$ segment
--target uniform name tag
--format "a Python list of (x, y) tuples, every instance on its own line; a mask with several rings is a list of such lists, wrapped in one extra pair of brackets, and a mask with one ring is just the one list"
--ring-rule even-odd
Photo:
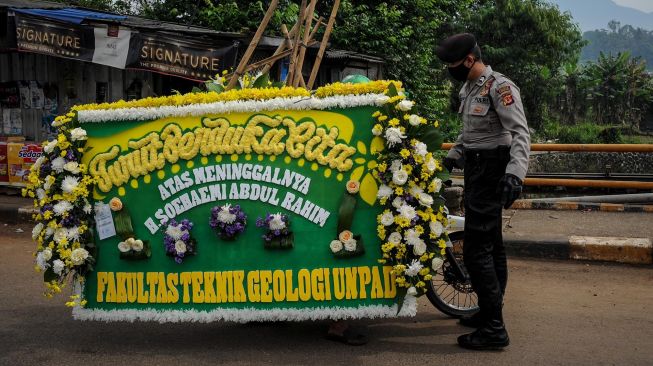
[(476, 116), (485, 116), (489, 110), (490, 106), (489, 104), (473, 103), (472, 102), (470, 110), (470, 114)]

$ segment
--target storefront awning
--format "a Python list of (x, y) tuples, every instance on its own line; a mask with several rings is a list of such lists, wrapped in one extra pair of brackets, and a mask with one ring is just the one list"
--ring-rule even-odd
[(87, 10), (70, 8), (66, 8), (62, 9), (11, 9), (15, 12), (36, 16), (44, 17), (74, 24), (80, 24), (85, 20), (122, 21), (128, 18), (125, 16), (117, 15)]

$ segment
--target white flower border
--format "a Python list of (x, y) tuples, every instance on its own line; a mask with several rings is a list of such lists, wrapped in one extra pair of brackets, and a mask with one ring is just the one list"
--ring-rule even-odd
[(379, 106), (383, 104), (376, 100), (385, 94), (369, 94), (355, 95), (334, 95), (326, 98), (308, 97), (276, 98), (265, 100), (242, 100), (178, 106), (166, 106), (112, 109), (92, 110), (79, 110), (78, 115), (78, 122), (87, 123), (91, 122), (98, 123), (116, 121), (145, 121), (171, 117), (178, 117), (199, 116), (213, 114), (223, 114), (243, 112), (254, 112), (284, 110), (320, 110), (332, 108), (347, 108), (371, 105)]
[(78, 306), (74, 307), (72, 312), (74, 320), (111, 322), (122, 321), (134, 322), (139, 321), (151, 321), (161, 323), (168, 323), (191, 322), (206, 323), (218, 321), (227, 321), (239, 323), (262, 321), (310, 321), (330, 319), (335, 320), (345, 319), (411, 317), (415, 316), (417, 311), (416, 298), (408, 295), (399, 314), (397, 314), (397, 303), (391, 306), (379, 305), (373, 305), (354, 307), (321, 307), (297, 309), (284, 309), (280, 308), (266, 309), (245, 308), (241, 309), (217, 309), (209, 311), (187, 310), (161, 310), (147, 309), (141, 310), (131, 309), (109, 310), (83, 308)]

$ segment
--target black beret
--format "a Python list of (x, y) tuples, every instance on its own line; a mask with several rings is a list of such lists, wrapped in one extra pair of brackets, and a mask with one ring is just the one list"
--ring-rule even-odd
[(438, 58), (442, 61), (448, 63), (453, 63), (461, 60), (471, 53), (476, 44), (476, 40), (473, 34), (467, 33), (459, 33), (461, 34), (456, 34), (449, 37), (444, 40), (437, 46), (435, 51)]

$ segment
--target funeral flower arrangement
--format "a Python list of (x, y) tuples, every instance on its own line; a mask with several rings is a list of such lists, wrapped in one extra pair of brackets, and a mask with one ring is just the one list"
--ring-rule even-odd
[[(37, 244), (35, 255), (37, 271), (43, 272), (46, 289), (45, 296), (50, 297), (60, 292), (67, 278), (72, 277), (75, 281), (83, 282), (85, 274), (91, 269), (94, 262), (95, 247), (90, 229), (93, 225), (93, 209), (89, 198), (96, 180), (87, 173), (87, 166), (81, 163), (81, 157), (84, 152), (87, 138), (86, 131), (72, 123), (76, 114), (72, 112), (56, 118), (53, 124), (58, 130), (57, 139), (43, 144), (43, 154), (32, 167), (28, 179), (28, 186), (23, 191), (23, 195), (34, 198), (34, 206), (37, 210), (33, 217), (37, 223), (32, 232), (32, 237)], [(67, 304), (73, 306), (80, 303), (78, 296)]]
[(232, 240), (245, 230), (247, 218), (246, 214), (242, 210), (239, 205), (232, 205), (228, 203), (222, 206), (216, 206), (211, 209), (211, 215), (209, 223), (211, 227), (215, 230), (219, 237), (225, 240)]
[(264, 247), (271, 249), (275, 248), (278, 249), (285, 249), (293, 247), (293, 241), (294, 237), (292, 232), (290, 230), (290, 223), (289, 218), (286, 214), (278, 213), (272, 214), (268, 213), (264, 218), (261, 217), (257, 218), (256, 226), (265, 229), (265, 233), (261, 236), (264, 240)]
[[(399, 292), (415, 296), (424, 294), (433, 274), (442, 264), (442, 258), (446, 245), (445, 236), (446, 218), (442, 201), (438, 199), (442, 188), (442, 181), (447, 179), (448, 175), (432, 152), (440, 147), (442, 140), (436, 129), (437, 122), (429, 124), (425, 119), (413, 113), (414, 102), (409, 100), (398, 85), (390, 84), (384, 95), (377, 97), (377, 104), (380, 108), (373, 115), (376, 121), (371, 133), (384, 140), (384, 150), (379, 153), (378, 159), (379, 163), (373, 173), (380, 183), (377, 197), (385, 209), (378, 217), (378, 236), (382, 241), (383, 258), (379, 262), (392, 264)], [(397, 297), (401, 303), (403, 295)]]
[(181, 264), (186, 257), (196, 254), (196, 240), (192, 237), (190, 232), (194, 224), (185, 218), (179, 222), (173, 219), (167, 222), (164, 237), (164, 245), (166, 254), (174, 259), (176, 263)]

